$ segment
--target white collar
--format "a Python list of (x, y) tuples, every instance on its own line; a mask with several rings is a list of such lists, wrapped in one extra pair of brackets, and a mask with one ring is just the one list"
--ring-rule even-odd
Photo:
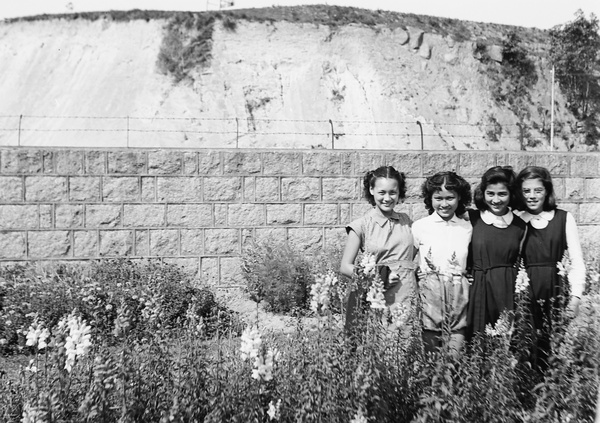
[(445, 223), (456, 223), (458, 222), (458, 218), (456, 214), (454, 214), (452, 218), (448, 220), (444, 220), (438, 213), (434, 211), (429, 217), (431, 219), (436, 222)]
[(554, 218), (555, 213), (554, 209), (550, 211), (543, 211), (536, 215), (531, 214), (527, 211), (521, 211), (517, 212), (518, 216), (527, 223), (531, 223), (532, 226), (537, 229), (543, 229), (547, 227), (549, 222)]
[(492, 225), (498, 228), (506, 228), (510, 225), (512, 221), (514, 216), (510, 209), (509, 209), (505, 215), (500, 216), (494, 215), (491, 211), (487, 210), (481, 212), (481, 219), (488, 225)]

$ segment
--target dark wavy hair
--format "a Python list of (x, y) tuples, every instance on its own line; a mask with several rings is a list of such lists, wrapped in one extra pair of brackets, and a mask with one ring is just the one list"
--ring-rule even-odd
[(442, 172), (439, 172), (434, 175), (427, 178), (422, 186), (422, 194), (426, 208), (431, 216), (434, 211), (432, 204), (432, 195), (444, 188), (449, 191), (455, 191), (459, 197), (459, 202), (455, 215), (461, 215), (465, 213), (467, 207), (471, 202), (472, 197), (470, 184), (462, 177), (451, 171), (446, 171)]
[(399, 200), (404, 200), (406, 193), (406, 179), (404, 173), (398, 171), (394, 168), (390, 166), (382, 166), (365, 174), (363, 181), (364, 197), (372, 206), (376, 205), (374, 198), (369, 189), (373, 188), (377, 179), (382, 178), (395, 179), (398, 183), (398, 188)]
[(556, 197), (553, 186), (551, 175), (549, 171), (546, 168), (537, 166), (528, 166), (520, 171), (516, 178), (516, 190), (518, 203), (517, 208), (520, 210), (527, 210), (525, 199), (522, 192), (522, 185), (525, 180), (540, 179), (546, 191), (546, 197), (543, 206), (543, 211), (549, 211), (557, 209), (556, 201)]
[(518, 202), (515, 193), (515, 185), (516, 175), (511, 166), (496, 166), (487, 170), (482, 176), (480, 184), (476, 188), (474, 192), (474, 201), (476, 208), (482, 211), (489, 210), (489, 207), (485, 201), (485, 192), (488, 186), (491, 185), (500, 183), (505, 185), (510, 195), (509, 207), (514, 208)]

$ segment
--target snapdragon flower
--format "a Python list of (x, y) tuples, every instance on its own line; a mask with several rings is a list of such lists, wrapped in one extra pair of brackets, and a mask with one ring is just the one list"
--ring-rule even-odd
[(362, 409), (359, 409), (352, 420), (350, 420), (350, 423), (366, 423), (368, 422), (367, 418), (363, 413)]
[(252, 372), (252, 378), (259, 380), (269, 381), (273, 379), (272, 373), (274, 366), (274, 359), (276, 355), (276, 351), (269, 349), (266, 354), (262, 354), (258, 355), (255, 359), (254, 368)]
[(330, 289), (337, 284), (338, 280), (333, 272), (330, 272), (325, 275), (320, 274), (315, 277), (315, 282), (311, 287), (311, 310), (316, 313), (320, 311), (325, 311), (329, 308), (330, 302)]
[(367, 301), (369, 302), (372, 309), (385, 309), (386, 305), (385, 298), (383, 292), (383, 283), (379, 277), (376, 277), (373, 281), (369, 290), (367, 294)]
[(376, 267), (376, 263), (375, 256), (372, 254), (365, 253), (367, 254), (364, 254), (361, 260), (360, 265), (363, 269), (365, 275), (369, 276), (375, 276), (377, 272)]
[(247, 327), (243, 332), (241, 338), (241, 345), (240, 349), (241, 353), (241, 357), (244, 361), (248, 358), (254, 358), (258, 357), (259, 352), (262, 342), (258, 329)]
[(47, 347), (47, 342), (46, 342), (50, 335), (49, 329), (43, 327), (41, 323), (36, 321), (30, 326), (26, 336), (27, 341), (26, 342), (26, 346), (37, 346), (38, 350), (41, 350)]
[[(65, 347), (67, 356), (65, 364), (65, 369), (70, 372), (75, 363), (77, 357), (81, 357), (88, 353), (91, 346), (91, 327), (79, 316), (75, 316), (73, 312), (64, 323), (68, 329), (69, 333), (66, 339)], [(59, 328), (61, 325), (59, 321)]]
[(270, 401), (269, 406), (269, 408), (267, 412), (268, 415), (270, 420), (278, 420), (280, 417), (280, 415), (281, 399), (279, 399), (276, 404), (273, 404), (273, 401)]
[(522, 293), (527, 291), (530, 281), (526, 271), (523, 265), (521, 263), (517, 276), (515, 286), (515, 292), (518, 294)]

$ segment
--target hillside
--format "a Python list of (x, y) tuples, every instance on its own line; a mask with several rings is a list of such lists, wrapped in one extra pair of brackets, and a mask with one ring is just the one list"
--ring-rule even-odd
[[(324, 6), (302, 6), (205, 13), (188, 13), (133, 11), (48, 16), (0, 21), (0, 145), (56, 145), (94, 147), (120, 146), (149, 147), (332, 148), (421, 149), (420, 121), (425, 149), (548, 149), (550, 118), (550, 74), (547, 64), (548, 37), (545, 31), (388, 12)], [(526, 95), (513, 93), (513, 81), (505, 71), (507, 40), (512, 36), (513, 46), (525, 51), (529, 71)], [(557, 89), (555, 149), (581, 148), (574, 121)]]

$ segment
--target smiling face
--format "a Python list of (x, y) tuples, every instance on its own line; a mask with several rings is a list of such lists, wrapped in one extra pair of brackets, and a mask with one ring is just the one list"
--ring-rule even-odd
[(497, 183), (493, 184), (489, 184), (486, 188), (484, 192), (484, 200), (489, 209), (494, 215), (501, 216), (505, 215), (507, 213), (510, 200), (510, 193), (508, 189), (504, 183)]
[(523, 182), (521, 187), (523, 198), (528, 211), (532, 214), (538, 214), (543, 211), (547, 193), (545, 188), (541, 179), (538, 178), (534, 179), (525, 179)]
[(448, 191), (444, 186), (442, 189), (433, 193), (432, 196), (432, 207), (435, 212), (443, 219), (447, 221), (451, 219), (454, 215), (459, 204), (460, 196), (456, 192), (452, 190)]
[(396, 179), (384, 178), (377, 178), (375, 181), (374, 186), (369, 189), (374, 198), (375, 204), (384, 215), (389, 216), (393, 213), (394, 208), (399, 200), (399, 191), (398, 182)]

